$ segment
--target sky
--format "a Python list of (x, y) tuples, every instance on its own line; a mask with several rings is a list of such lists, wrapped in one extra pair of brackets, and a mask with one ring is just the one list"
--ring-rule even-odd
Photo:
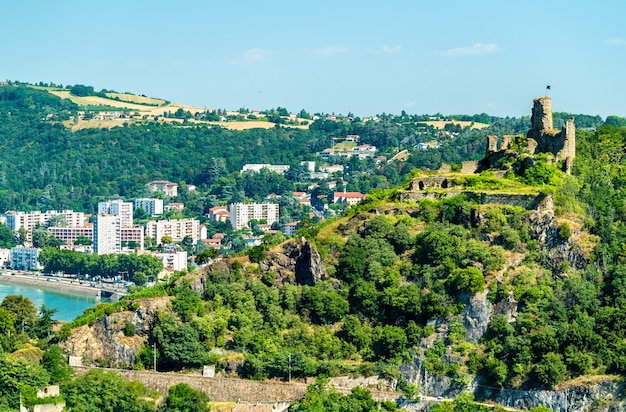
[(626, 116), (626, 2), (622, 0), (551, 0), (498, 1), (484, 0), (408, 0), (262, 1), (190, 0), (166, 1), (109, 0), (105, 2), (31, 0), (4, 2), (0, 8), (0, 79), (33, 83), (82, 84), (104, 89), (141, 94), (208, 109), (261, 110), (282, 107), (292, 112), (351, 114), (362, 117), (380, 114), (481, 114), (517, 117), (530, 115), (533, 98), (550, 94), (554, 111), (577, 114)]

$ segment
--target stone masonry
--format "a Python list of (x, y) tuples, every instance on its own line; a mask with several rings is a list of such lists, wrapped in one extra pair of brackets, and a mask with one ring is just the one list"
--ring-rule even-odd
[[(564, 171), (570, 175), (575, 157), (575, 126), (573, 117), (568, 120), (561, 130), (553, 129), (552, 102), (549, 96), (544, 96), (533, 100), (533, 104), (531, 120), (531, 128), (527, 133), (525, 143), (526, 149), (531, 156), (541, 153), (551, 153), (554, 157), (556, 162), (564, 161)], [(498, 149), (498, 138), (494, 136), (488, 136), (488, 145), (486, 157), (482, 162), (483, 168), (492, 168), (497, 166), (498, 160), (505, 156), (507, 152), (512, 149), (513, 136), (504, 136)]]

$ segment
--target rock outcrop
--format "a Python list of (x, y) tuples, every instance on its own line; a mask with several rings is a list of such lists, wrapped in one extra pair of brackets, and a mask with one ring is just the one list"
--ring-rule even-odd
[(326, 277), (326, 271), (325, 266), (319, 254), (313, 245), (304, 238), (299, 239), (291, 239), (282, 245), (282, 250), (268, 253), (266, 257), (260, 264), (260, 268), (262, 273), (270, 271), (275, 272), (280, 283), (287, 282), (294, 282), (305, 285), (313, 285)]
[[(156, 321), (158, 312), (166, 309), (170, 299), (167, 296), (163, 298), (142, 299), (136, 303), (137, 308), (133, 311), (125, 311), (102, 316), (91, 325), (84, 325), (74, 329), (72, 335), (60, 344), (69, 356), (83, 358), (83, 365), (96, 366), (104, 366), (127, 367), (134, 365), (136, 356), (138, 352), (146, 341), (149, 333)], [(128, 333), (130, 328), (134, 329), (134, 333)]]

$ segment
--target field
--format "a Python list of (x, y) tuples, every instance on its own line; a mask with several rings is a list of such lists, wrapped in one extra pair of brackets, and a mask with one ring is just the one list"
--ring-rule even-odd
[(136, 103), (141, 105), (158, 106), (164, 105), (166, 102), (165, 100), (161, 99), (152, 98), (144, 96), (139, 96), (127, 93), (106, 93), (106, 96), (112, 99), (119, 99), (119, 101), (125, 102)]
[[(193, 114), (197, 112), (203, 112), (207, 109), (174, 103), (165, 104), (165, 100), (122, 93), (107, 93), (108, 98), (93, 96), (80, 97), (71, 95), (69, 91), (62, 89), (42, 88), (63, 99), (69, 99), (81, 107), (92, 106), (109, 106), (112, 111), (116, 108), (123, 109), (137, 115), (135, 119), (87, 120), (76, 120), (65, 122), (66, 126), (74, 130), (88, 128), (109, 128), (121, 126), (125, 123), (133, 123), (145, 121), (142, 117), (146, 116), (147, 120), (152, 120), (156, 116), (161, 116), (166, 112), (174, 113), (181, 108)], [(275, 127), (275, 123), (264, 121), (239, 121), (217, 122), (200, 121), (193, 119), (189, 119), (188, 124), (201, 124), (214, 125), (233, 130), (243, 130), (255, 128), (269, 129)], [(181, 119), (159, 117), (159, 121), (171, 123), (182, 123)], [(303, 126), (284, 125), (284, 127), (307, 129), (309, 125)], [(114, 100), (117, 96), (120, 100)]]
[(472, 130), (473, 129), (482, 129), (490, 126), (487, 124), (468, 121), (426, 121), (424, 122), (419, 122), (432, 126), (437, 129), (444, 129), (445, 125), (448, 124), (460, 125), (463, 128), (470, 126)]

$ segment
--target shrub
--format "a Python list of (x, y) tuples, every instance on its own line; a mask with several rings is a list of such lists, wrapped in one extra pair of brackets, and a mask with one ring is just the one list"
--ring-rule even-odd
[(566, 241), (571, 237), (572, 233), (570, 226), (565, 222), (564, 222), (559, 225), (557, 233), (558, 236), (560, 240)]

